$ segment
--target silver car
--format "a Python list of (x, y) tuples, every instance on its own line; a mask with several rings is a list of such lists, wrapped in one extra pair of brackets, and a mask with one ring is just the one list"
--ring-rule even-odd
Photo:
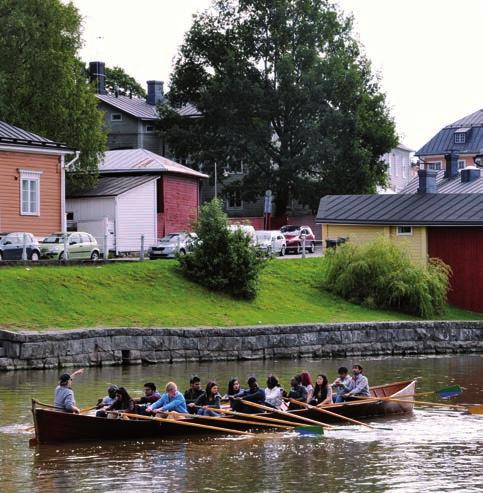
[[(68, 258), (73, 260), (78, 259), (83, 259), (98, 260), (100, 257), (100, 250), (96, 240), (91, 234), (83, 232), (69, 232), (67, 235), (67, 246)], [(64, 233), (52, 233), (41, 242), (41, 255), (43, 258), (65, 260), (64, 245)]]
[(151, 260), (161, 258), (175, 258), (178, 253), (183, 255), (192, 250), (198, 238), (195, 233), (181, 232), (175, 232), (169, 234), (158, 240), (157, 244), (148, 249), (148, 254)]
[(286, 241), (284, 236), (280, 230), (269, 230), (265, 231), (261, 230), (256, 232), (257, 247), (261, 250), (267, 253), (267, 255), (272, 255), (277, 254), (281, 256), (285, 256), (286, 246)]

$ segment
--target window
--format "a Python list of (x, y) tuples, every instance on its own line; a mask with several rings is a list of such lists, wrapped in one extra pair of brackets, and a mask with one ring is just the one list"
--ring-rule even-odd
[(43, 172), (24, 170), (19, 170), (20, 174), (20, 191), (21, 213), (23, 215), (40, 215), (40, 177)]
[(398, 226), (397, 229), (397, 235), (400, 236), (412, 236), (413, 233), (412, 228), (411, 226)]
[(236, 191), (228, 193), (227, 198), (227, 208), (230, 209), (241, 209), (243, 203), (241, 199), (241, 195), (240, 191)]
[(153, 133), (154, 131), (154, 126), (152, 125), (146, 125), (146, 133)]
[(75, 233), (75, 234), (70, 235), (69, 240), (69, 244), (79, 244), (81, 241), (81, 237), (79, 233)]
[(466, 134), (462, 132), (456, 132), (454, 135), (454, 143), (459, 144), (465, 143), (466, 139)]
[(69, 212), (65, 213), (67, 214), (67, 220), (70, 221), (74, 220), (74, 212)]
[(458, 169), (464, 169), (466, 164), (466, 161), (464, 160), (458, 160)]
[(122, 114), (118, 113), (112, 113), (111, 116), (111, 121), (115, 122), (116, 121), (123, 121)]
[(433, 162), (428, 162), (427, 165), (427, 169), (430, 170), (441, 170), (441, 161), (435, 161)]

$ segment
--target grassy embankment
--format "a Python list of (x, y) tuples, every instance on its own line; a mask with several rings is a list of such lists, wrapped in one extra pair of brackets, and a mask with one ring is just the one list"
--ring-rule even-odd
[[(109, 265), (61, 267), (13, 267), (0, 269), (0, 327), (12, 329), (20, 328), (27, 329), (64, 328), (105, 326), (221, 326), (284, 323), (397, 320), (415, 319), (405, 314), (371, 309), (348, 303), (319, 290), (318, 282), (321, 258), (300, 260), (272, 261), (262, 273), (260, 294), (254, 302), (236, 301), (220, 293), (212, 293), (186, 280), (178, 273), (176, 261), (162, 261), (139, 263), (120, 263)], [(483, 319), (483, 315), (448, 307), (441, 319)]]

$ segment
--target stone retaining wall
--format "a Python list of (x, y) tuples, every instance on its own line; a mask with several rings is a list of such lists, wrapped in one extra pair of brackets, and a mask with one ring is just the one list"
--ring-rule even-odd
[(483, 352), (483, 321), (439, 322), (389, 322), (367, 323), (313, 324), (219, 328), (105, 328), (39, 332), (13, 332), (0, 330), (0, 370), (41, 369), (76, 366), (94, 366), (132, 364), (150, 364), (192, 361), (235, 360), (284, 358), (289, 359), (308, 357), (322, 358), (384, 355), (406, 355)]

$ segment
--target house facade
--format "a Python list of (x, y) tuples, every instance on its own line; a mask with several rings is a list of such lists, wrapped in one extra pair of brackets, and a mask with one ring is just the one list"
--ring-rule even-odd
[(38, 237), (42, 237), (52, 232), (63, 230), (64, 224), (65, 155), (75, 152), (63, 144), (57, 143), (45, 138), (0, 121), (0, 231), (4, 232), (21, 231), (29, 232)]
[(144, 235), (145, 247), (153, 245), (157, 239), (171, 232), (190, 231), (197, 218), (200, 201), (200, 185), (208, 176), (145, 149), (107, 151), (99, 165), (99, 179), (96, 186), (80, 193), (68, 193), (67, 208), (70, 225), (78, 230), (85, 231), (102, 238), (108, 236), (109, 249), (115, 251), (116, 254), (140, 250), (140, 236)]
[(416, 176), (416, 171), (411, 162), (411, 155), (414, 151), (403, 144), (399, 144), (398, 146), (382, 156), (382, 160), (387, 164), (388, 187), (392, 192), (398, 193), (405, 188), (410, 181)]

